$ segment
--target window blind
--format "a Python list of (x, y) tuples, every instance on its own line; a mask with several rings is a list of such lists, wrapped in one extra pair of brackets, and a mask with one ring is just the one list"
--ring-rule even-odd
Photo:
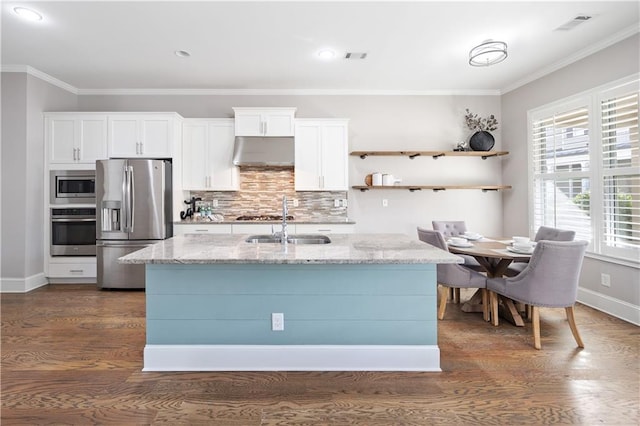
[(589, 148), (590, 144), (589, 129), (589, 110), (585, 105), (577, 108), (557, 111), (550, 115), (544, 115), (534, 120), (532, 128), (533, 196), (533, 221), (536, 229), (541, 225), (576, 231), (576, 238), (592, 241), (592, 227), (590, 211), (590, 200), (588, 196), (590, 188), (589, 165)]
[(637, 250), (640, 246), (640, 163), (638, 129), (638, 91), (604, 99), (600, 102), (601, 120), (602, 177), (603, 241), (606, 247), (611, 248)]
[(640, 95), (638, 75), (565, 99), (529, 112), (530, 176), (531, 225), (535, 229), (542, 225), (576, 231), (576, 239), (590, 241), (589, 252), (640, 263), (640, 156), (639, 123)]

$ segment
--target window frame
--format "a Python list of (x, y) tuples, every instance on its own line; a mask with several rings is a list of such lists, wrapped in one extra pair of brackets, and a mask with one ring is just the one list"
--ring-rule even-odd
[(536, 193), (535, 183), (537, 178), (546, 174), (536, 174), (535, 166), (534, 125), (537, 121), (580, 108), (587, 108), (589, 137), (588, 156), (589, 166), (588, 171), (555, 171), (548, 174), (550, 179), (559, 180), (573, 178), (589, 178), (590, 228), (592, 239), (587, 249), (587, 256), (635, 267), (640, 267), (640, 247), (630, 249), (607, 246), (605, 239), (604, 206), (604, 193), (603, 180), (605, 176), (614, 176), (638, 174), (633, 168), (633, 164), (629, 167), (619, 167), (606, 170), (603, 164), (602, 121), (601, 101), (639, 91), (640, 73), (630, 76), (563, 99), (558, 100), (527, 111), (528, 191), (528, 213), (530, 234), (535, 233)]

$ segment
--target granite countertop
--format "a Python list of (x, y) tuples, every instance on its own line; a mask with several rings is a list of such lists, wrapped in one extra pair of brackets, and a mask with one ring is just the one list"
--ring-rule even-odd
[(218, 234), (214, 235), (202, 234), (194, 234), (174, 237), (120, 258), (120, 263), (133, 264), (215, 264), (219, 263), (246, 264), (420, 264), (447, 263), (463, 263), (462, 258), (434, 247), (404, 234), (330, 234), (330, 244), (305, 245), (262, 243), (250, 243), (244, 242), (248, 235), (236, 234), (232, 235)]

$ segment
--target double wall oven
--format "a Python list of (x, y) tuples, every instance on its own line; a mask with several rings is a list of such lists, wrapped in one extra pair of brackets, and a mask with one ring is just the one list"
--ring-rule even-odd
[[(51, 235), (50, 256), (96, 256), (96, 243), (95, 170), (51, 170), (50, 175), (50, 201), (52, 206), (50, 210), (50, 225)], [(79, 206), (69, 206), (73, 204)]]

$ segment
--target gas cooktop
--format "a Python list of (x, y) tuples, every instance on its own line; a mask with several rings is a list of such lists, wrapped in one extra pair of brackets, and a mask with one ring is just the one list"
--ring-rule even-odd
[[(236, 220), (241, 221), (281, 221), (284, 217), (281, 215), (244, 215), (236, 218)], [(295, 218), (289, 215), (285, 218), (288, 220), (292, 220)]]

